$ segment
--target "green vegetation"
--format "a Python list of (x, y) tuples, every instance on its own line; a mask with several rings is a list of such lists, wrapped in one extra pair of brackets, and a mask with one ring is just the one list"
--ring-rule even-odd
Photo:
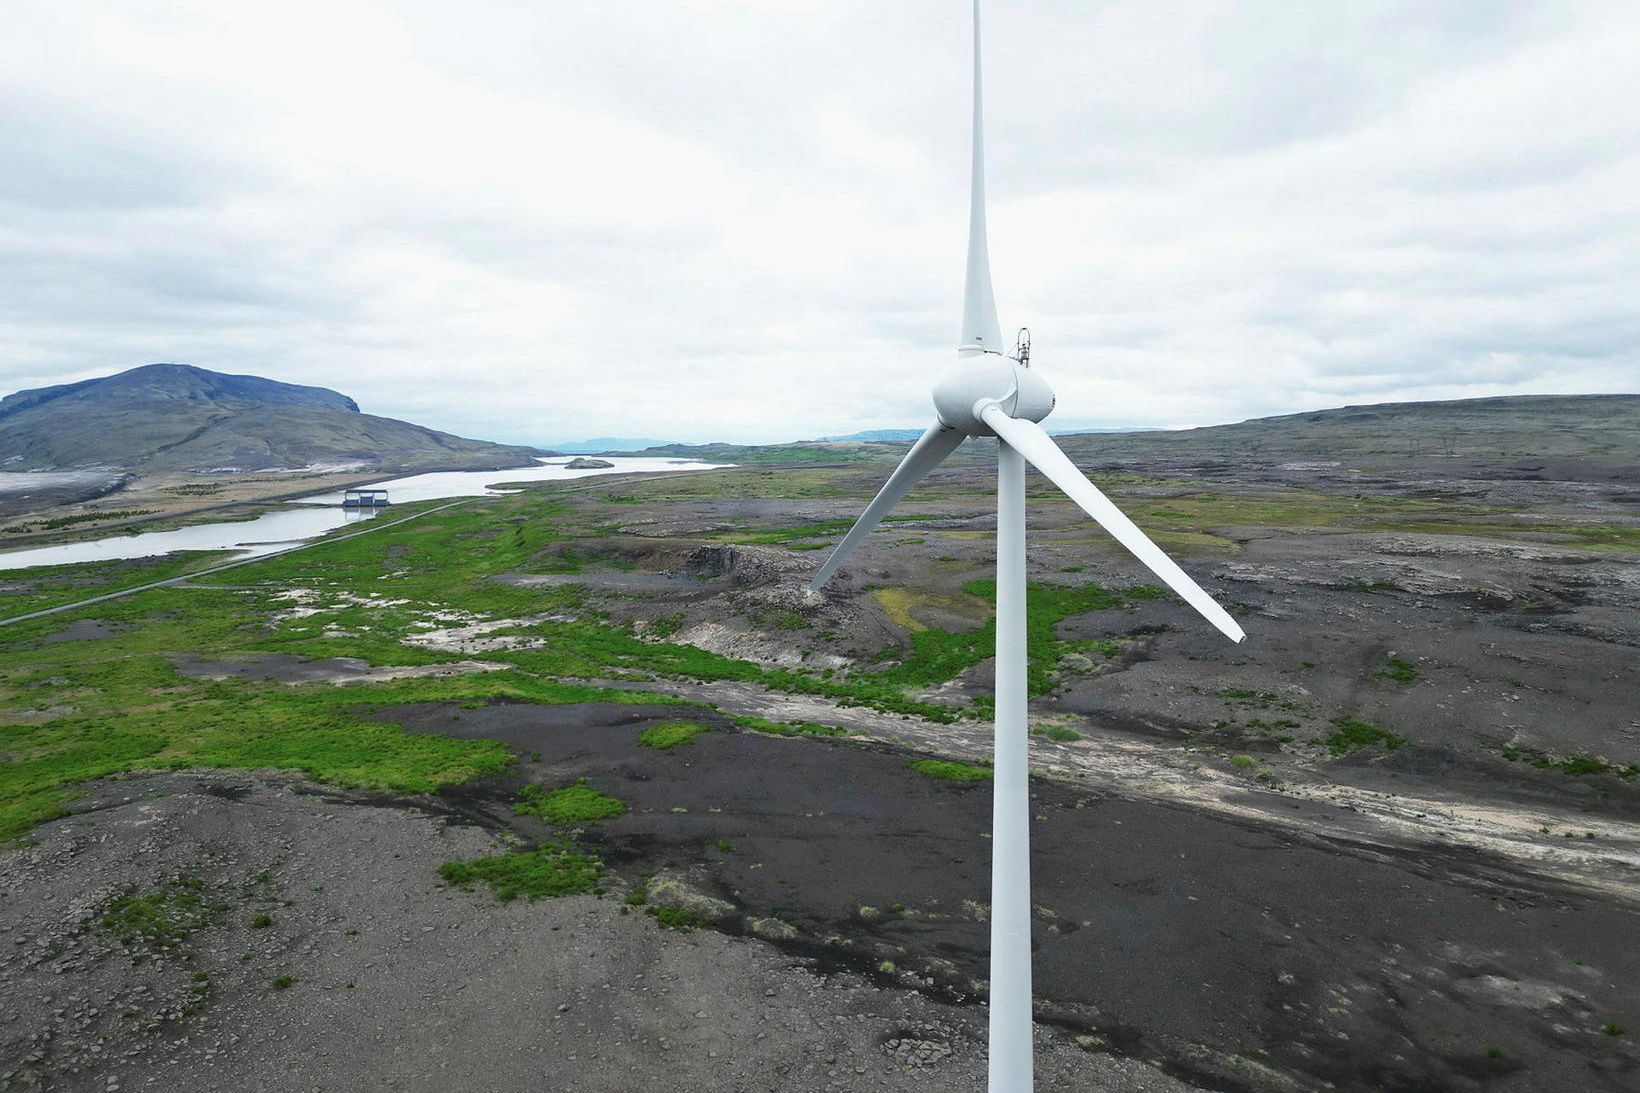
[(1064, 726), (1051, 725), (1040, 725), (1031, 729), (1032, 735), (1042, 736), (1053, 741), (1063, 743), (1072, 742), (1082, 739), (1081, 734)]
[(1614, 1037), (1622, 1035), (1625, 1030), (1621, 1025), (1615, 1022), (1607, 1022), (1601, 1026), (1600, 1030), (1603, 1034)]
[[(964, 631), (918, 630), (893, 655), (845, 669), (772, 668), (667, 640), (682, 630), (686, 616), (674, 609), (640, 627), (611, 617), (616, 594), (570, 582), (525, 587), (493, 579), (502, 574), (624, 563), (608, 537), (621, 533), (626, 503), (838, 496), (878, 473), (875, 464), (837, 471), (846, 447), (816, 449), (833, 469), (792, 466), (581, 485), (538, 483), (507, 497), (484, 498), (412, 522), (197, 580), (188, 589), (166, 588), (5, 629), (0, 703), (0, 839), (22, 837), (36, 822), (61, 813), (78, 783), (131, 770), (199, 767), (280, 768), (332, 783), (414, 795), (507, 768), (511, 753), (498, 742), (406, 733), (380, 711), (410, 703), (575, 702), (673, 703), (671, 695), (606, 687), (603, 681), (741, 683), (945, 723), (990, 712), (986, 695), (965, 704), (922, 695), (970, 671), (990, 655), (995, 633), (989, 620)], [(180, 674), (177, 657), (203, 649), (229, 660), (275, 653), (303, 658), (354, 657), (379, 667), (443, 664), (453, 657), (422, 642), (429, 629), (471, 621), (520, 644), (482, 653), (505, 670), (380, 682), (291, 686), (249, 678), (201, 679)], [(1061, 623), (1092, 612), (1126, 609), (1163, 591), (1038, 582), (1029, 589), (1029, 691), (1039, 696), (1092, 659), (1121, 655), (1125, 638), (1061, 638)], [(1444, 519), (1443, 503), (1324, 497), (1284, 490), (1265, 499), (1206, 493), (1151, 499), (1181, 531), (1238, 513), (1227, 524), (1263, 521), (1262, 505), (1301, 524), (1319, 512), (1341, 521)], [(7, 608), (19, 612), (205, 568), (216, 555), (65, 567), (8, 574)], [(823, 544), (846, 528), (845, 520), (724, 531), (722, 541), (794, 546)], [(950, 614), (986, 621), (994, 588), (980, 579), (949, 598)], [(738, 718), (744, 729), (781, 735), (843, 736), (845, 730), (826, 725)], [(938, 512), (906, 512), (920, 535), (927, 517), (949, 518), (954, 495), (988, 507), (990, 496), (945, 490)], [(104, 623), (96, 640), (43, 642), (78, 619)], [(805, 624), (798, 611), (767, 611), (760, 623), (774, 630)], [(1261, 692), (1229, 700), (1262, 709), (1287, 708), (1278, 697)], [(892, 449), (863, 449), (871, 461), (892, 460)], [(1465, 520), (1496, 516), (1469, 505)], [(928, 543), (960, 533), (929, 530)]]
[(139, 894), (134, 887), (128, 887), (104, 904), (98, 919), (97, 932), (119, 944), (139, 960), (147, 954), (176, 947), (194, 932), (212, 923), (225, 908), (223, 904), (206, 902), (203, 881), (191, 875), (184, 875), (171, 880), (156, 890)]
[(645, 907), (645, 913), (652, 916), (661, 927), (681, 932), (689, 932), (706, 923), (701, 917), (694, 913), (680, 908), (662, 904), (652, 904)]
[(1275, 693), (1238, 688), (1223, 688), (1219, 693), (1226, 701), (1227, 705), (1243, 707), (1248, 709), (1269, 710), (1275, 709), (1288, 710), (1296, 708), (1296, 703), (1282, 699)]
[(787, 609), (776, 609), (763, 612), (754, 613), (749, 619), (753, 624), (763, 628), (790, 631), (808, 628), (809, 623), (800, 613)]
[(229, 552), (187, 552), (154, 558), (90, 562), (59, 566), (44, 566), (8, 571), (3, 575), (9, 591), (0, 602), (0, 617), (13, 617), (71, 602), (173, 578), (207, 568), (230, 557)]
[(270, 915), (265, 913), (261, 913), (253, 917), (250, 923), (250, 927), (254, 929), (263, 929), (271, 927), (273, 921)]
[(697, 736), (710, 731), (709, 727), (695, 722), (680, 720), (661, 722), (646, 729), (639, 735), (639, 743), (644, 746), (657, 749), (670, 751), (682, 745), (691, 744)]
[[(1060, 639), (1055, 630), (1067, 618), (1102, 610), (1114, 609), (1167, 595), (1166, 591), (1150, 585), (1111, 591), (1091, 582), (1078, 587), (1033, 582), (1028, 585), (1027, 614), (1028, 691), (1032, 697), (1047, 693), (1054, 686), (1054, 668), (1068, 652), (1097, 652), (1107, 657), (1115, 655), (1120, 646), (1107, 640), (1080, 642)], [(911, 648), (897, 663), (854, 679), (856, 688), (869, 682), (899, 688), (921, 688), (947, 682), (991, 656), (995, 645), (995, 621), (958, 633), (928, 627), (907, 634)], [(968, 582), (962, 591), (979, 602), (977, 610), (994, 600), (995, 580), (985, 579)]]
[(1368, 747), (1381, 745), (1388, 750), (1395, 751), (1407, 743), (1406, 739), (1367, 722), (1345, 716), (1333, 718), (1334, 731), (1322, 740), (1336, 757), (1340, 757)]
[(1409, 684), (1415, 681), (1419, 676), (1419, 672), (1416, 666), (1405, 660), (1392, 655), (1386, 658), (1385, 666), (1375, 673), (1376, 678), (1385, 679), (1398, 684)]
[(676, 634), (682, 627), (685, 620), (682, 611), (653, 619), (648, 623), (646, 634), (652, 637), (661, 639), (668, 638)]
[(986, 781), (992, 779), (993, 773), (988, 767), (976, 766), (956, 761), (929, 759), (908, 761), (908, 766), (919, 773), (939, 780), (963, 783)]
[(1242, 769), (1250, 768), (1255, 765), (1255, 761), (1252, 756), (1245, 754), (1238, 754), (1231, 757), (1230, 761), (1232, 766)]
[[(487, 499), (365, 536), (328, 541), (296, 555), (266, 559), (183, 588), (163, 588), (87, 608), (79, 616), (100, 621), (107, 636), (92, 641), (40, 642), (74, 622), (74, 614), (19, 623), (4, 632), (6, 660), (0, 695), (0, 839), (19, 837), (40, 821), (60, 814), (75, 784), (132, 770), (200, 767), (281, 768), (342, 785), (413, 795), (503, 769), (512, 759), (500, 743), (406, 733), (373, 711), (414, 702), (675, 702), (666, 695), (621, 691), (582, 681), (629, 677), (742, 682), (947, 723), (966, 715), (963, 708), (913, 697), (924, 687), (946, 682), (990, 655), (991, 624), (961, 634), (927, 631), (912, 636), (913, 648), (897, 661), (836, 674), (773, 668), (662, 640), (670, 622), (641, 635), (630, 625), (608, 621), (584, 585), (521, 588), (492, 580), (493, 575), (529, 569), (587, 528), (551, 488), (534, 488), (503, 498)], [(178, 673), (174, 657), (204, 648), (225, 659), (276, 653), (306, 658), (355, 657), (377, 666), (433, 664), (449, 660), (449, 654), (414, 643), (435, 616), (520, 621), (488, 632), (527, 638), (524, 647), (487, 652), (507, 670), (376, 683), (294, 686), (245, 678), (196, 679)], [(21, 572), (7, 606), (23, 611), (198, 570), (216, 558), (196, 556), (153, 563), (112, 563)], [(1058, 640), (1053, 627), (1073, 614), (1125, 604), (1152, 592), (1044, 585), (1033, 589), (1030, 630), (1035, 694), (1052, 685), (1051, 668), (1074, 643)], [(807, 472), (791, 471), (769, 480), (750, 472), (719, 476), (713, 489), (776, 492), (789, 486), (819, 488)], [(709, 491), (693, 477), (620, 484), (622, 492)], [(829, 726), (746, 724), (758, 731), (838, 736)], [(975, 582), (968, 595), (989, 598), (990, 582)]]
[(448, 884), (465, 889), (477, 881), (488, 883), (501, 901), (510, 901), (522, 896), (533, 899), (593, 892), (604, 871), (598, 858), (582, 854), (567, 846), (549, 844), (533, 850), (488, 856), (468, 861), (448, 861), (440, 867), (439, 874)]
[(293, 985), (297, 980), (294, 976), (287, 974), (281, 974), (273, 979), (270, 984), (272, 990), (277, 991), (282, 991), (287, 989)]
[(106, 510), (35, 520), (9, 526), (3, 529), (6, 533), (15, 533), (60, 530), (82, 525), (131, 519), (155, 514), (158, 510), (148, 509), (138, 510)]
[(1600, 758), (1584, 754), (1573, 754), (1558, 758), (1553, 757), (1537, 749), (1524, 746), (1504, 745), (1499, 749), (1502, 757), (1512, 762), (1525, 762), (1539, 769), (1556, 769), (1569, 776), (1577, 776), (1613, 773), (1625, 780), (1631, 780), (1640, 774), (1640, 765), (1632, 764), (1619, 768)]
[(784, 736), (812, 735), (816, 736), (837, 737), (851, 735), (847, 729), (810, 722), (777, 722), (752, 716), (735, 716), (732, 721), (736, 726), (764, 734)]
[(752, 529), (719, 533), (717, 537), (725, 541), (740, 544), (756, 544), (789, 545), (816, 538), (835, 538), (845, 533), (852, 524), (852, 520), (830, 520), (807, 525), (786, 528)]
[(620, 816), (626, 811), (624, 802), (591, 789), (583, 779), (574, 784), (549, 792), (534, 784), (524, 786), (514, 807), (515, 813), (536, 815), (552, 824), (571, 824), (588, 822)]

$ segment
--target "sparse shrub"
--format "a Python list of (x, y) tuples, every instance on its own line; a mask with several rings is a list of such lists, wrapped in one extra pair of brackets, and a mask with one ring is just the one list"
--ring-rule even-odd
[(282, 991), (287, 989), (293, 985), (297, 980), (294, 976), (287, 974), (283, 974), (274, 978), (271, 982), (271, 988), (276, 991)]
[(1238, 754), (1230, 758), (1231, 765), (1240, 769), (1250, 768), (1255, 765), (1255, 761), (1252, 756), (1245, 754)]

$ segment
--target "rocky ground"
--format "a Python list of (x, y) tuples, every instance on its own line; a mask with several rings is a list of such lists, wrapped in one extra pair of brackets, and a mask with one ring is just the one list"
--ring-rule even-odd
[[(1044, 1088), (1623, 1090), (1640, 1088), (1640, 565), (1640, 489), (1605, 463), (1447, 460), (1225, 459), (1085, 466), (1244, 623), (1250, 640), (1231, 647), (1169, 598), (1069, 616), (1055, 630), (1066, 643), (1032, 712), (1039, 1075)], [(409, 802), (360, 798), (262, 775), (148, 775), (102, 784), (73, 817), (42, 826), (36, 845), (0, 853), (1, 1087), (211, 1089), (258, 1077), (258, 1088), (962, 1089), (982, 1082), (989, 788), (930, 779), (907, 764), (930, 753), (979, 761), (989, 748), (982, 717), (942, 723), (748, 683), (633, 678), (606, 683), (718, 708), (422, 702), (370, 712), (414, 731), (504, 741), (520, 760), (513, 770)], [(989, 463), (975, 455), (944, 468), (817, 598), (802, 587), (885, 467), (782, 469), (578, 487), (562, 496), (568, 533), (534, 564), (496, 578), (520, 589), (590, 588), (583, 610), (654, 636), (794, 670), (858, 673), (905, 656), (921, 635), (983, 626), (990, 608), (966, 586), (988, 575), (994, 526)], [(511, 807), (522, 785), (561, 786), (582, 778), (628, 806), (579, 834), (610, 868), (607, 894), (528, 903), (440, 886), (439, 863), (549, 834)], [(418, 630), (413, 644), (450, 658), (409, 672), (353, 658), (176, 656), (175, 667), (191, 679), (279, 680), (298, 687), (487, 671), (534, 641), (529, 619), (449, 619)], [(1030, 577), (1045, 586), (1136, 585), (1147, 575), (1033, 478)], [(187, 933), (165, 952), (129, 951), (120, 928), (144, 897), (177, 907)], [(657, 880), (714, 927), (677, 934), (627, 907), (623, 893)], [(971, 714), (988, 697), (990, 668), (982, 660), (923, 696)], [(711, 730), (672, 753), (639, 746), (642, 728), (685, 715)], [(848, 728), (852, 738), (765, 736), (735, 725), (735, 715)]]
[[(984, 1010), (942, 1003), (911, 989), (887, 988), (756, 941), (707, 931), (665, 932), (612, 896), (508, 903), (438, 884), (438, 865), (494, 846), (484, 830), (276, 777), (186, 774), (130, 778), (98, 787), (75, 817), (44, 826), (35, 845), (0, 858), (0, 1089), (209, 1091), (506, 1090), (978, 1090), (984, 1088)], [(1069, 1032), (1041, 1027), (1036, 1062), (1043, 1089), (1179, 1091), (1189, 1088), (1141, 1062), (1083, 1050)], [(161, 918), (172, 925), (161, 944), (135, 938), (130, 928)]]

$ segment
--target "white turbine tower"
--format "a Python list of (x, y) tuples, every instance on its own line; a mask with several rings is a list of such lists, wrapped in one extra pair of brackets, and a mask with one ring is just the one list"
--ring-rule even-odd
[(933, 389), (937, 420), (918, 440), (814, 578), (809, 589), (816, 592), (893, 507), (933, 468), (970, 436), (998, 438), (998, 483), (993, 841), (989, 1042), (989, 1088), (992, 1093), (1024, 1093), (1032, 1088), (1031, 905), (1029, 886), (1029, 839), (1024, 466), (1027, 461), (1059, 487), (1111, 535), (1223, 633), (1238, 643), (1245, 635), (1236, 622), (1081, 473), (1038, 424), (1055, 406), (1053, 393), (1022, 352), (1015, 358), (1004, 354), (990, 277), (986, 231), (978, 0), (974, 4), (974, 94), (970, 231), (959, 359), (965, 367)]

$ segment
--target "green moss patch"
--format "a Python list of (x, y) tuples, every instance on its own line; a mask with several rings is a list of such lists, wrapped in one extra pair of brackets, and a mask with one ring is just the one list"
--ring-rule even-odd
[(1393, 656), (1389, 656), (1380, 670), (1375, 673), (1375, 677), (1403, 685), (1413, 683), (1419, 676), (1419, 672), (1416, 666), (1406, 660)]
[(927, 777), (950, 782), (970, 783), (990, 780), (994, 775), (990, 768), (948, 760), (924, 759), (907, 762), (910, 768)]
[(733, 723), (738, 727), (770, 735), (787, 736), (809, 735), (831, 737), (850, 736), (849, 730), (839, 727), (823, 725), (815, 722), (777, 722), (752, 716), (736, 716)]
[(173, 948), (185, 941), (190, 934), (214, 922), (225, 909), (225, 905), (207, 901), (202, 881), (186, 874), (155, 890), (140, 894), (135, 887), (128, 887), (107, 902), (98, 920), (97, 931), (136, 956)]
[(1343, 756), (1370, 747), (1381, 745), (1387, 750), (1395, 751), (1407, 743), (1406, 739), (1372, 724), (1354, 718), (1341, 716), (1333, 719), (1334, 731), (1322, 740), (1335, 756)]
[(576, 783), (562, 788), (548, 791), (537, 785), (528, 785), (523, 788), (514, 807), (515, 813), (536, 815), (550, 823), (559, 824), (581, 823), (617, 817), (626, 811), (624, 803), (618, 799), (591, 789), (583, 779)]
[(1556, 769), (1569, 776), (1579, 776), (1612, 773), (1626, 780), (1634, 779), (1640, 772), (1640, 765), (1631, 764), (1624, 767), (1618, 767), (1600, 758), (1584, 754), (1573, 754), (1561, 757), (1553, 757), (1537, 749), (1521, 746), (1505, 745), (1499, 750), (1504, 759), (1514, 762), (1525, 762), (1539, 769)]
[(480, 881), (489, 884), (500, 901), (511, 901), (521, 896), (533, 899), (581, 894), (593, 891), (604, 872), (600, 859), (563, 846), (547, 845), (534, 850), (483, 857), (469, 861), (448, 861), (440, 867), (439, 874), (447, 883), (465, 889)]
[(640, 735), (638, 741), (642, 746), (669, 751), (683, 745), (692, 744), (697, 736), (710, 731), (709, 727), (692, 721), (676, 720), (661, 723), (644, 730)]
[(1066, 727), (1058, 725), (1042, 725), (1031, 729), (1032, 735), (1041, 736), (1056, 742), (1065, 743), (1076, 741), (1082, 739), (1082, 735)]
[(704, 920), (695, 913), (681, 908), (660, 904), (652, 904), (645, 907), (645, 913), (653, 917), (660, 926), (682, 932), (689, 932), (704, 924)]

